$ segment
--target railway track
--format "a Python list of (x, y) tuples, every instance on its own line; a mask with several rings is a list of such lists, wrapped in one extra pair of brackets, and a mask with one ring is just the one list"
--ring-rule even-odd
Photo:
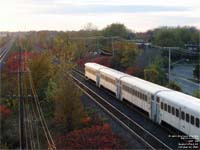
[(9, 51), (13, 44), (15, 40), (16, 39), (11, 39), (9, 42), (0, 49), (0, 64), (1, 64)]
[(173, 149), (165, 143), (155, 136), (145, 129), (140, 125), (125, 114), (117, 108), (102, 97), (91, 88), (85, 84), (84, 83), (84, 82), (80, 80), (86, 77), (84, 75), (82, 72), (75, 70), (73, 70), (73, 72), (71, 76), (74, 80), (77, 86), (86, 94), (91, 98), (102, 108), (112, 117), (119, 122), (122, 126), (128, 130), (135, 136), (143, 143), (148, 147), (151, 149)]

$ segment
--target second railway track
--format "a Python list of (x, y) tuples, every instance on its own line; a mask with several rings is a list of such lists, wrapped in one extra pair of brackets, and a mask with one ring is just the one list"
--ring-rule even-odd
[(75, 70), (73, 70), (72, 77), (81, 90), (89, 96), (93, 98), (92, 99), (110, 115), (116, 120), (124, 127), (127, 129), (139, 139), (139, 140), (150, 148), (153, 149), (175, 149), (169, 146), (158, 138), (145, 129), (140, 125), (125, 114), (113, 105), (107, 101), (92, 89), (86, 85), (85, 85), (83, 81), (84, 75), (82, 72)]

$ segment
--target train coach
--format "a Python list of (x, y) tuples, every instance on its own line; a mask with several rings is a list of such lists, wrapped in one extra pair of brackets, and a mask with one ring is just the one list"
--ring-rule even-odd
[(180, 131), (199, 140), (200, 138), (200, 99), (190, 96), (180, 92), (175, 91), (159, 85), (141, 79), (121, 72), (95, 63), (85, 63), (85, 76), (89, 79), (93, 80), (98, 87), (102, 86), (107, 89), (111, 91), (116, 95), (117, 99), (122, 100), (124, 99), (148, 113), (150, 119), (160, 125), (162, 121), (166, 123)]

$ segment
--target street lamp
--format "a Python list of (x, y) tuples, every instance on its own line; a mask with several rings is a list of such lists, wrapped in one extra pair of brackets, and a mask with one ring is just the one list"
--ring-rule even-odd
[(171, 50), (176, 50), (180, 48), (178, 47), (161, 47), (164, 49), (168, 50), (168, 81), (170, 85), (170, 80), (171, 68), (171, 64), (170, 66), (171, 62)]

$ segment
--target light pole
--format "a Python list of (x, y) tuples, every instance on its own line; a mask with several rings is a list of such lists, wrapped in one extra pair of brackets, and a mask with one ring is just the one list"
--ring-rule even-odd
[(114, 56), (114, 49), (113, 40), (113, 36), (111, 39), (112, 51), (112, 56)]
[(170, 80), (171, 68), (171, 64), (170, 66), (171, 60), (171, 48), (169, 48), (169, 56), (167, 57), (169, 57), (168, 61), (169, 59), (168, 64), (169, 62), (168, 67), (168, 81), (170, 85)]
[(170, 81), (171, 67), (171, 51), (172, 49), (176, 50), (180, 48), (178, 47), (161, 47), (164, 49), (168, 50), (168, 81), (170, 85)]

